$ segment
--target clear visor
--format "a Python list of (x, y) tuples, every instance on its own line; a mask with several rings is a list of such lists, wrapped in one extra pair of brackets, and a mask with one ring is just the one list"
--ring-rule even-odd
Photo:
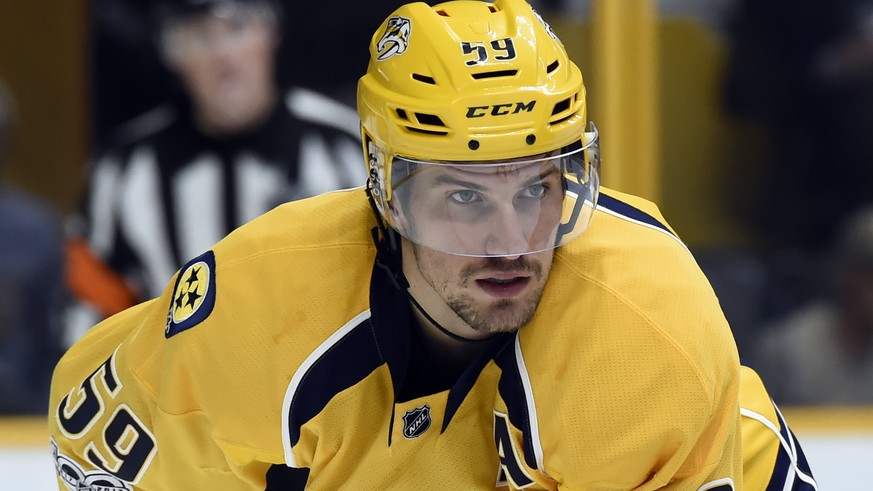
[(448, 162), (415, 160), (396, 156), (391, 160), (390, 189), (384, 189), (387, 207), (385, 214), (394, 229), (408, 239), (427, 248), (455, 255), (482, 257), (505, 257), (536, 253), (560, 246), (579, 236), (587, 227), (596, 204), (599, 182), (598, 134), (592, 123), (591, 129), (580, 142), (560, 150), (527, 158), (484, 162)]

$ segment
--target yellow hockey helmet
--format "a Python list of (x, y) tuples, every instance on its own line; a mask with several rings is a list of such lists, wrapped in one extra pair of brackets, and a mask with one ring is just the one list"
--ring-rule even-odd
[[(371, 39), (368, 72), (359, 80), (357, 100), (365, 155), (370, 171), (369, 187), (379, 211), (392, 228), (414, 242), (447, 253), (475, 256), (512, 256), (553, 248), (578, 236), (587, 226), (596, 201), (599, 184), (596, 128), (586, 133), (586, 101), (582, 74), (547, 23), (523, 0), (472, 1), (458, 0), (431, 6), (420, 2), (404, 5), (387, 18)], [(486, 222), (516, 229), (512, 239), (495, 238), (481, 226)], [(494, 215), (501, 207), (497, 195), (508, 199), (514, 211), (527, 210), (513, 220), (511, 215)], [(505, 185), (518, 187), (507, 193)]]

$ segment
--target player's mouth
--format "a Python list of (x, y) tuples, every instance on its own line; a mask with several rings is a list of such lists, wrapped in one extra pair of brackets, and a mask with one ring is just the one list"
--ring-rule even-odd
[(475, 280), (477, 285), (488, 294), (494, 297), (503, 298), (513, 297), (521, 293), (531, 280), (530, 276), (514, 276), (510, 277), (495, 277), (483, 278)]

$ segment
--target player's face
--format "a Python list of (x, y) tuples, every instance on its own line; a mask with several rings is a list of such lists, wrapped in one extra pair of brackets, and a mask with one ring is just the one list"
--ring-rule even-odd
[(414, 266), (405, 267), (407, 277), (414, 286), (413, 293), (428, 313), (442, 324), (451, 324), (451, 320), (438, 318), (442, 306), (432, 306), (437, 302), (444, 304), (459, 318), (479, 335), (516, 331), (531, 320), (538, 306), (551, 266), (554, 251), (550, 249), (542, 252), (512, 257), (469, 257), (446, 254), (411, 243), (406, 243), (412, 246)]
[[(478, 335), (514, 331), (530, 321), (536, 310), (549, 272), (553, 255), (554, 233), (560, 218), (563, 194), (561, 174), (553, 159), (532, 162), (509, 162), (505, 165), (437, 165), (420, 168), (412, 178), (406, 217), (410, 221), (408, 229), (417, 240), (409, 243), (414, 261), (406, 261), (405, 268), (417, 300), (438, 322), (450, 325), (458, 318)], [(442, 252), (453, 248), (493, 257), (480, 257)], [(442, 244), (445, 248), (425, 246), (421, 244)], [(520, 254), (516, 251), (531, 251), (543, 252)], [(442, 312), (447, 319), (438, 319)], [(444, 312), (445, 305), (451, 313)]]
[(171, 66), (179, 75), (195, 103), (200, 118), (219, 129), (235, 130), (240, 129), (260, 118), (264, 108), (272, 103), (275, 82), (274, 77), (273, 57), (277, 41), (274, 26), (258, 12), (242, 8), (223, 14), (205, 15), (178, 22), (167, 28), (165, 35), (165, 50)]

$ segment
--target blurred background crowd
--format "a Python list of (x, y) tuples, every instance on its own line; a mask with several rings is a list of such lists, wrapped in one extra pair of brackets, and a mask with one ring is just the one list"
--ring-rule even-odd
[[(158, 294), (177, 267), (240, 225), (280, 203), (365, 183), (354, 104), (355, 83), (366, 67), (369, 36), (403, 0), (308, 2), (289, 0), (49, 0), (38, 2), (4, 2), (0, 7), (0, 414), (44, 414), (51, 371), (62, 352), (100, 319)], [(647, 161), (659, 186), (649, 194), (692, 251), (712, 283), (735, 333), (741, 357), (758, 368), (780, 405), (859, 405), (873, 401), (873, 0), (792, 1), (764, 0), (628, 0), (629, 8), (652, 8), (650, 45), (657, 140)], [(593, 75), (620, 58), (597, 57), (598, 22), (607, 0), (537, 0), (532, 3), (551, 24), (585, 74), (593, 120), (611, 117), (597, 99), (612, 88)], [(603, 131), (605, 184), (632, 192), (610, 176), (609, 132)], [(617, 22), (622, 36), (633, 38), (639, 15)], [(625, 145), (652, 137), (632, 134)], [(620, 162), (633, 175), (635, 162)]]

